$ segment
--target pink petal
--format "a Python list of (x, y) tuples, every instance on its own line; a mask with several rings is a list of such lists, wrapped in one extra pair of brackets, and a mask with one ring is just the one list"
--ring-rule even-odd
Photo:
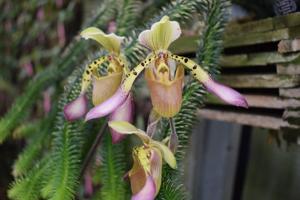
[[(133, 106), (132, 97), (130, 93), (124, 103), (113, 112), (111, 113), (110, 118), (109, 116), (110, 121), (123, 121), (132, 122), (133, 114)], [(112, 141), (114, 144), (120, 142), (126, 136), (123, 134), (121, 134), (113, 129), (110, 128), (110, 130), (112, 137)]]
[(243, 96), (238, 92), (234, 90), (211, 79), (206, 80), (208, 81), (203, 82), (208, 91), (214, 94), (229, 104), (246, 108), (248, 108), (248, 104), (244, 96)]
[(120, 87), (113, 96), (112, 96), (108, 99), (102, 103), (91, 109), (86, 115), (85, 120), (87, 121), (93, 119), (102, 117), (107, 115), (115, 111), (119, 106), (123, 104), (126, 99), (127, 99), (128, 93), (125, 92), (122, 87)]
[(68, 104), (64, 107), (64, 112), (65, 118), (69, 121), (73, 121), (80, 118), (84, 116), (87, 111), (87, 101), (88, 101), (85, 95), (83, 94), (81, 94), (78, 98)]
[(136, 194), (132, 196), (131, 200), (154, 200), (156, 191), (155, 184), (155, 183), (152, 177), (150, 176), (148, 176), (145, 184), (143, 188)]

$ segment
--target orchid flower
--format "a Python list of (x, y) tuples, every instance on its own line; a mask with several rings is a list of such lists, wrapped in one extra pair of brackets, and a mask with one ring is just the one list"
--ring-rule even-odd
[(100, 117), (109, 113), (103, 111), (107, 105), (118, 106), (128, 94), (137, 76), (145, 69), (145, 78), (149, 87), (152, 102), (154, 110), (162, 116), (170, 118), (176, 115), (180, 111), (182, 100), (182, 94), (184, 74), (184, 67), (190, 70), (193, 76), (205, 86), (207, 90), (214, 94), (226, 102), (235, 106), (248, 107), (246, 99), (236, 91), (213, 80), (205, 70), (199, 65), (192, 60), (188, 58), (172, 54), (168, 49), (168, 48), (172, 42), (179, 38), (181, 31), (179, 23), (176, 21), (170, 21), (168, 16), (164, 16), (160, 21), (153, 24), (150, 30), (146, 30), (140, 33), (138, 40), (143, 45), (152, 50), (148, 57), (128, 73), (121, 86), (112, 98), (107, 100), (104, 104), (95, 107), (87, 113), (86, 120)]
[[(108, 54), (95, 60), (88, 65), (85, 70), (82, 76), (81, 89), (79, 97), (64, 107), (64, 113), (67, 120), (72, 121), (77, 119), (85, 115), (87, 111), (87, 99), (85, 94), (91, 82), (93, 86), (92, 97), (92, 101), (95, 106), (101, 104), (108, 99), (116, 92), (120, 85), (123, 77), (125, 76), (128, 70), (123, 58), (124, 56), (120, 53), (121, 43), (124, 38), (116, 35), (114, 33), (106, 34), (97, 28), (93, 27), (89, 27), (81, 32), (81, 36), (86, 39), (91, 39), (95, 40), (107, 50)], [(119, 120), (132, 121), (132, 99), (129, 92), (125, 99), (121, 103), (119, 107), (109, 111), (111, 120)], [(99, 67), (106, 62), (108, 62), (107, 75), (100, 75), (98, 72)], [(119, 134), (115, 131), (111, 130), (113, 141), (115, 143), (121, 140), (124, 136)]]
[(150, 137), (143, 131), (137, 128), (131, 124), (125, 121), (110, 121), (108, 124), (111, 128), (118, 132), (126, 135), (129, 134), (133, 134), (137, 136), (142, 140), (143, 144), (142, 146), (135, 147), (132, 154), (133, 158), (133, 167), (128, 173), (130, 181), (132, 193), (133, 194), (131, 200), (154, 200), (159, 191), (161, 185), (162, 169), (163, 159), (171, 168), (176, 169), (176, 160), (173, 154), (168, 147), (164, 144), (158, 141), (154, 140)]

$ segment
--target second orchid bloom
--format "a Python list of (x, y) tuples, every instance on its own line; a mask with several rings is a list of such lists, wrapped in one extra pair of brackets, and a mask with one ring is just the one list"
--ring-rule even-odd
[[(92, 39), (96, 41), (108, 51), (108, 54), (93, 61), (87, 66), (82, 76), (81, 89), (79, 97), (64, 107), (64, 113), (67, 120), (72, 121), (84, 116), (87, 111), (87, 101), (86, 92), (91, 82), (93, 86), (92, 97), (92, 101), (94, 106), (101, 104), (113, 96), (113, 95), (118, 89), (128, 70), (123, 57), (120, 52), (121, 43), (124, 38), (118, 36), (113, 33), (109, 34), (105, 34), (100, 30), (94, 27), (90, 27), (81, 32), (81, 36), (86, 39)], [(124, 100), (116, 108), (112, 105), (106, 105), (107, 109), (111, 108), (107, 114), (110, 114), (110, 120), (123, 120), (131, 122), (132, 120), (132, 111), (133, 107), (132, 102), (132, 98), (129, 93)], [(120, 141), (124, 136), (111, 129), (112, 137), (112, 141), (115, 143)], [(103, 63), (108, 63), (107, 71), (105, 75), (99, 73), (99, 68), (103, 67)]]
[(194, 77), (206, 87), (208, 91), (214, 94), (226, 102), (235, 106), (248, 107), (246, 99), (236, 91), (213, 80), (205, 70), (199, 65), (192, 60), (188, 58), (172, 54), (168, 49), (168, 48), (172, 42), (179, 38), (181, 34), (181, 30), (178, 22), (169, 20), (169, 17), (165, 16), (159, 21), (153, 24), (150, 30), (146, 30), (140, 33), (139, 38), (139, 42), (143, 45), (152, 50), (148, 57), (127, 74), (118, 90), (113, 96), (89, 111), (86, 116), (86, 120), (102, 117), (106, 115), (121, 105), (126, 99), (137, 76), (145, 69), (145, 76), (150, 92), (153, 108), (157, 113), (163, 117), (173, 117), (180, 111), (182, 100), (182, 96), (184, 73), (184, 67), (188, 69)]
[(114, 130), (122, 134), (128, 135), (129, 134), (133, 134), (139, 137), (142, 141), (142, 145), (134, 148), (132, 155), (133, 157), (133, 165), (132, 169), (128, 173), (128, 175), (130, 180), (131, 188), (133, 194), (131, 200), (153, 200), (158, 193), (161, 185), (163, 159), (171, 168), (176, 169), (176, 161), (175, 157), (169, 148), (162, 143), (154, 140), (150, 137), (143, 131), (137, 128), (131, 124), (127, 122), (123, 121), (110, 121), (109, 126)]

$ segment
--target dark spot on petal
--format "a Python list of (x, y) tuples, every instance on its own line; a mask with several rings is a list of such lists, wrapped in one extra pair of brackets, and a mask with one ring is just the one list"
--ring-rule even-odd
[(195, 64), (193, 67), (194, 71), (197, 67)]
[(143, 66), (146, 64), (142, 63), (140, 64)]
[(185, 57), (184, 62), (187, 63), (188, 61), (187, 57), (186, 59)]
[(90, 73), (91, 72), (87, 70), (86, 73), (87, 74), (89, 75)]
[(94, 64), (97, 64), (97, 61), (94, 61)]
[(136, 77), (137, 73), (137, 72), (133, 71), (133, 73)]

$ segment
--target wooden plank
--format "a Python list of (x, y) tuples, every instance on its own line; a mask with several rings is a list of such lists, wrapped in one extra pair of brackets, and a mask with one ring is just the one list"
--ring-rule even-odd
[(270, 31), (274, 29), (273, 20), (272, 18), (266, 18), (266, 19), (254, 21), (252, 21), (245, 23), (236, 23), (238, 22), (229, 23), (227, 27), (226, 26), (225, 34), (227, 35), (234, 34), (238, 35), (239, 34), (243, 34), (263, 32)]
[(297, 12), (282, 16), (274, 17), (273, 20), (274, 28), (276, 29), (288, 27), (292, 27), (300, 25), (300, 12)]
[[(188, 183), (187, 185), (191, 195), (192, 200), (206, 199), (215, 200), (231, 200), (234, 188), (236, 169), (237, 165), (236, 164), (238, 158), (241, 133), (242, 126), (224, 122), (201, 119), (194, 129), (190, 140), (189, 151), (186, 155), (186, 160), (185, 179)], [(210, 192), (212, 188), (214, 188), (214, 192)]]
[(258, 33), (252, 33), (240, 35), (235, 35), (231, 34), (229, 37), (228, 35), (224, 37), (224, 45), (226, 48), (230, 47), (234, 47), (247, 45), (251, 45), (255, 44), (255, 45), (268, 42), (274, 42), (279, 41), (285, 39), (293, 39), (300, 36), (300, 27), (298, 26), (296, 27), (295, 27), (280, 29), (268, 32)]
[(264, 75), (265, 74), (262, 74), (258, 75), (224, 75), (220, 77), (220, 81), (225, 84), (232, 87), (241, 88), (282, 88), (295, 87), (300, 85), (300, 76), (296, 75), (274, 75), (270, 74)]
[(282, 28), (298, 26), (300, 25), (300, 13), (296, 12), (288, 15), (283, 16), (279, 16), (272, 18), (267, 18), (259, 20), (244, 23), (232, 22), (227, 25), (225, 34), (229, 35), (232, 34), (240, 34), (259, 33), (264, 32), (271, 31), (275, 29), (282, 29)]
[(234, 47), (248, 45), (259, 44), (269, 42), (273, 42), (278, 41), (284, 39), (290, 39), (289, 33), (289, 29), (287, 28), (283, 29), (281, 29), (268, 32), (258, 33), (252, 33), (240, 35), (233, 35), (235, 34), (228, 35), (224, 37), (224, 47), (228, 48), (229, 47)]
[(283, 126), (285, 126), (286, 127), (290, 125), (282, 119), (278, 117), (264, 115), (247, 113), (243, 113), (231, 111), (226, 111), (207, 109), (200, 109), (198, 112), (199, 116), (205, 118), (223, 121), (232, 122), (247, 125), (265, 128), (273, 129), (278, 130)]
[[(290, 108), (300, 108), (300, 99), (296, 99), (282, 98), (276, 96), (266, 95), (247, 94), (243, 94), (247, 100), (249, 107), (269, 108), (281, 109)], [(206, 100), (207, 103), (221, 105), (225, 104), (216, 97), (212, 95), (208, 95), (208, 97)]]
[(300, 53), (294, 53), (285, 55), (277, 52), (262, 52), (264, 53), (259, 53), (243, 54), (226, 56), (222, 56), (220, 60), (220, 63), (222, 67), (232, 67), (251, 66), (264, 65), (280, 63), (289, 62), (294, 62), (300, 59)]
[(300, 74), (300, 64), (277, 64), (276, 66), (276, 70), (278, 74)]
[(281, 40), (278, 45), (278, 52), (280, 53), (284, 53), (300, 51), (300, 39), (294, 39), (290, 40)]
[(286, 88), (284, 89), (279, 89), (279, 95), (283, 97), (299, 98), (300, 98), (300, 88)]

